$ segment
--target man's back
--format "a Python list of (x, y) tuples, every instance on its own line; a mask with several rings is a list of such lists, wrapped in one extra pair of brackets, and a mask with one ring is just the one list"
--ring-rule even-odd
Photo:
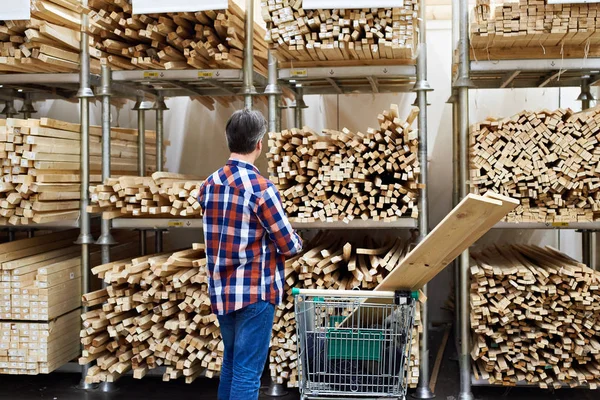
[(284, 281), (284, 268), (285, 256), (298, 252), (301, 247), (301, 242), (285, 218), (278, 192), (272, 182), (261, 176), (258, 170), (250, 163), (230, 159), (225, 166), (211, 175), (201, 187), (199, 197), (204, 213), (204, 229), (210, 282), (209, 286), (213, 311), (219, 314), (224, 314), (234, 311), (261, 300), (276, 304), (281, 301)]

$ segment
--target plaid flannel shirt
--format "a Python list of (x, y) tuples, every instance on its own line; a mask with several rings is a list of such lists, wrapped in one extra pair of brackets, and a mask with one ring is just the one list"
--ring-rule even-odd
[(296, 254), (302, 249), (302, 242), (291, 226), (284, 212), (279, 193), (273, 183), (260, 175), (259, 171), (252, 164), (237, 160), (230, 159), (225, 166), (214, 173), (202, 184), (199, 193), (199, 202), (203, 209), (203, 225), (205, 240), (211, 302), (213, 312), (222, 315), (235, 311), (261, 300), (276, 304), (280, 303), (283, 295), (285, 258)]

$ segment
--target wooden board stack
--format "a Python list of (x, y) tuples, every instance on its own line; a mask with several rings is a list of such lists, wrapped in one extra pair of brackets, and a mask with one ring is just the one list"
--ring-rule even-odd
[[(94, 47), (116, 69), (175, 69), (242, 68), (245, 36), (245, 13), (233, 0), (229, 0), (229, 8), (225, 10), (144, 15), (133, 15), (130, 2), (123, 0), (90, 0), (90, 30), (94, 39)], [(254, 23), (254, 68), (261, 73), (267, 76), (267, 45), (262, 39), (265, 35), (264, 29)]]
[[(356, 288), (371, 289), (378, 285), (408, 252), (409, 244), (415, 239), (407, 240), (397, 239), (380, 243), (369, 237), (364, 237), (359, 240), (348, 242), (329, 233), (321, 232), (311, 242), (306, 244), (304, 252), (286, 261), (285, 274), (285, 290), (283, 303), (276, 310), (270, 356), (271, 378), (279, 384), (286, 384), (290, 387), (298, 387), (297, 356), (297, 339), (292, 288), (326, 289), (339, 290)], [(418, 337), (421, 328), (417, 317), (412, 346), (411, 363), (407, 369), (408, 382), (412, 387), (418, 383), (419, 364)]]
[(209, 378), (218, 374), (222, 363), (223, 346), (216, 316), (211, 313), (205, 268), (206, 262), (203, 245), (194, 245), (193, 249), (184, 250), (169, 254), (161, 254), (114, 262), (94, 268), (92, 272), (104, 280), (109, 286), (104, 289), (84, 295), (84, 304), (89, 306), (104, 305), (83, 315), (84, 327), (81, 333), (81, 341), (84, 347), (80, 363), (97, 362), (89, 370), (86, 380), (90, 382), (113, 381), (129, 370), (133, 370), (134, 378), (140, 379), (150, 370), (162, 365), (167, 367), (163, 381), (185, 377), (185, 382), (190, 383), (203, 373)]
[(587, 222), (597, 219), (600, 208), (600, 176), (600, 147), (596, 137), (600, 131), (597, 125), (600, 120), (600, 110), (592, 109), (586, 112), (576, 113), (568, 109), (559, 109), (554, 111), (544, 110), (533, 112), (524, 111), (511, 117), (500, 120), (492, 119), (471, 126), (471, 161), (470, 182), (474, 193), (484, 193), (491, 190), (520, 199), (521, 205), (507, 216), (507, 222)]
[(279, 61), (301, 66), (302, 61), (314, 66), (315, 62), (326, 64), (334, 60), (344, 65), (355, 63), (374, 63), (387, 61), (413, 63), (417, 40), (416, 22), (419, 3), (415, 0), (404, 0), (401, 7), (389, 9), (351, 9), (345, 10), (333, 9), (303, 10), (301, 0), (261, 0), (263, 18), (267, 24), (267, 33), (266, 40), (275, 51)]
[[(81, 22), (81, 12), (87, 12), (79, 0), (31, 0), (31, 20), (0, 21), (0, 72), (35, 73), (60, 72), (77, 72), (79, 68), (79, 57)], [(90, 65), (92, 73), (100, 73), (101, 68), (98, 54), (94, 53)]]
[(25, 375), (48, 374), (80, 355), (80, 344), (78, 332), (80, 327), (80, 310), (76, 309), (48, 322), (0, 322), (0, 374)]
[(120, 217), (184, 217), (188, 218), (201, 216), (201, 208), (197, 200), (199, 187), (203, 179), (193, 176), (163, 172), (154, 172), (151, 177), (131, 177), (127, 176), (116, 178), (110, 178), (102, 185), (90, 187), (92, 205), (88, 208), (88, 212), (103, 212), (103, 219), (109, 219)]
[[(0, 160), (2, 164), (2, 176), (0, 184), (0, 225), (23, 225), (34, 223), (44, 223), (67, 219), (75, 219), (79, 216), (80, 180), (80, 125), (46, 118), (25, 120), (17, 119), (0, 120)], [(112, 128), (111, 153), (111, 170), (116, 175), (126, 175), (137, 174), (137, 131), (130, 129)], [(101, 182), (101, 127), (91, 127), (90, 150), (90, 182)], [(146, 148), (147, 173), (152, 173), (155, 169), (156, 146), (154, 132), (147, 131)]]
[(484, 379), (493, 384), (511, 386), (524, 382), (542, 387), (585, 386), (596, 389), (600, 381), (600, 279), (600, 273), (549, 247), (544, 248), (522, 245), (508, 245), (501, 247), (494, 247), (472, 254), (475, 263), (471, 268), (472, 283), (470, 296), (473, 337), (472, 359), (476, 361), (473, 366), (476, 379)]
[(418, 218), (417, 200), (419, 189), (423, 187), (419, 182), (420, 164), (418, 157), (418, 133), (411, 126), (418, 114), (418, 108), (414, 107), (406, 119), (400, 118), (397, 105), (391, 105), (390, 109), (378, 115), (379, 129), (370, 128), (364, 133), (354, 133), (345, 128), (340, 132), (332, 130), (323, 130), (324, 135), (319, 135), (308, 128), (286, 130), (280, 133), (270, 133), (268, 160), (270, 177), (278, 187), (284, 199), (286, 210), (291, 219), (299, 222), (326, 221), (349, 221), (355, 218), (392, 221), (404, 216)]
[(600, 44), (600, 21), (597, 17), (599, 8), (598, 4), (548, 4), (543, 0), (522, 0), (501, 2), (491, 9), (489, 0), (478, 0), (474, 10), (474, 16), (471, 28), (471, 38), (472, 56), (479, 59), (494, 58), (529, 58), (533, 56), (532, 51), (537, 50), (535, 57), (547, 58), (552, 57), (598, 57), (598, 44)]

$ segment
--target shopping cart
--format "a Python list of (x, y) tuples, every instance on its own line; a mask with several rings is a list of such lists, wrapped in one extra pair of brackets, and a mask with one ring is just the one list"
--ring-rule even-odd
[(294, 288), (298, 346), (298, 353), (301, 399), (354, 398), (391, 398), (404, 399), (406, 392), (405, 368), (409, 359), (414, 321), (415, 303), (418, 293), (408, 291), (386, 292), (347, 290), (342, 291), (301, 289)]

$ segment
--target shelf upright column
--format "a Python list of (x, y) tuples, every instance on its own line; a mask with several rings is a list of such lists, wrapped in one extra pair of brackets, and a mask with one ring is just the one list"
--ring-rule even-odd
[[(160, 93), (155, 102), (153, 107), (156, 111), (156, 171), (160, 172), (163, 171), (164, 157), (163, 149), (164, 137), (164, 111), (169, 110), (162, 95)], [(159, 253), (163, 251), (163, 232), (160, 228), (155, 231), (155, 251)]]
[[(418, 21), (419, 37), (417, 64), (417, 79), (413, 90), (417, 95), (417, 103), (419, 108), (418, 123), (420, 175), (420, 183), (427, 185), (428, 169), (427, 126), (427, 92), (432, 90), (427, 79), (427, 55), (426, 32), (426, 13), (425, 0), (420, 0), (420, 13)], [(435, 397), (430, 388), (430, 380), (428, 320), (428, 303), (426, 302), (421, 305), (421, 318), (423, 329), (420, 345), (420, 370), (418, 387), (413, 397), (419, 399), (430, 399)], [(428, 217), (428, 190), (426, 186), (421, 191), (419, 198), (419, 241), (423, 240), (429, 232)], [(427, 296), (427, 284), (422, 289)]]
[[(279, 98), (282, 92), (278, 82), (278, 74), (277, 61), (270, 49), (268, 52), (268, 84), (264, 92), (268, 97), (268, 132), (276, 132), (280, 130), (279, 111)], [(264, 394), (271, 397), (280, 397), (288, 394), (283, 385), (277, 383), (271, 378), (269, 387)], [(267, 358), (267, 366), (269, 362)]]
[[(469, 164), (468, 140), (469, 128), (469, 108), (468, 91), (473, 85), (470, 79), (469, 32), (469, 9), (468, 0), (458, 0), (459, 17), (459, 41), (458, 48), (459, 52), (458, 77), (454, 84), (458, 91), (458, 115), (459, 151), (459, 198), (464, 198), (469, 192), (468, 184)], [(457, 310), (460, 310), (460, 349), (459, 356), (460, 378), (460, 391), (457, 400), (474, 400), (471, 388), (470, 331), (469, 326), (470, 322), (469, 315), (469, 268), (470, 264), (469, 251), (465, 250), (460, 256), (459, 262), (460, 266), (460, 296), (457, 300)]]
[[(101, 121), (102, 125), (102, 181), (105, 182), (110, 176), (111, 172), (111, 106), (110, 99), (112, 95), (111, 88), (111, 79), (112, 75), (111, 68), (107, 65), (102, 65), (101, 70), (101, 86), (98, 94), (102, 99), (102, 117)], [(110, 246), (116, 244), (116, 242), (111, 233), (111, 221), (102, 219), (101, 224), (101, 235), (95, 244), (101, 245), (101, 262), (104, 264), (110, 263)], [(101, 284), (106, 287), (105, 281)]]
[(303, 98), (303, 89), (301, 85), (297, 85), (296, 90), (295, 100), (296, 102), (295, 106), (294, 123), (295, 127), (301, 130), (304, 124), (303, 119), (303, 109), (307, 108), (306, 104)]
[(254, 41), (254, 0), (246, 0), (245, 25), (245, 45), (244, 52), (243, 75), (243, 85), (240, 94), (244, 96), (244, 104), (246, 109), (252, 109), (253, 105), (253, 96), (257, 94), (257, 92), (253, 82), (254, 72), (254, 66), (253, 68), (254, 60), (253, 47)]
[(279, 116), (279, 98), (282, 93), (281, 89), (278, 83), (278, 74), (277, 61), (270, 49), (268, 52), (268, 84), (264, 92), (268, 97), (268, 128), (270, 132), (280, 131), (278, 125), (280, 125)]
[[(102, 113), (101, 117), (102, 133), (102, 182), (105, 182), (110, 177), (111, 165), (111, 106), (110, 99), (112, 95), (111, 88), (111, 82), (112, 74), (109, 65), (102, 65), (101, 70), (101, 85), (98, 94), (102, 99)], [(110, 251), (110, 246), (117, 243), (111, 233), (111, 229), (112, 225), (110, 220), (101, 219), (101, 235), (95, 243), (101, 246), (101, 260), (102, 264), (107, 264), (111, 262)], [(100, 391), (107, 393), (113, 392), (117, 389), (114, 382), (102, 382), (100, 385)], [(101, 286), (106, 289), (107, 283), (103, 281)]]
[[(14, 106), (14, 100), (9, 100), (5, 101), (5, 106), (1, 113), (3, 116), (4, 114), (7, 119), (15, 117), (18, 113), (15, 107)], [(9, 228), (8, 233), (8, 241), (11, 242), (15, 240), (16, 238), (16, 232), (12, 229)]]
[[(152, 104), (144, 99), (143, 95), (139, 95), (135, 104), (133, 110), (137, 111), (138, 123), (138, 175), (142, 177), (145, 176), (146, 169), (145, 158), (145, 111), (152, 109)], [(146, 231), (142, 229), (139, 233), (140, 249), (141, 255), (146, 255), (147, 253)]]
[[(80, 99), (80, 124), (81, 128), (80, 153), (80, 174), (81, 178), (80, 193), (80, 234), (75, 244), (81, 244), (82, 294), (88, 293), (89, 289), (90, 260), (89, 247), (94, 241), (90, 231), (90, 217), (87, 212), (87, 208), (89, 203), (89, 183), (90, 161), (89, 144), (90, 140), (89, 119), (89, 99), (95, 96), (90, 86), (90, 66), (89, 39), (87, 31), (88, 25), (88, 16), (85, 12), (81, 14), (80, 61), (80, 88), (76, 96)], [(90, 365), (84, 365), (82, 368), (82, 377), (79, 386), (80, 389), (87, 390), (93, 388), (93, 385), (86, 383), (85, 379)], [(88, 0), (82, 0), (81, 2), (84, 9), (88, 4)], [(82, 312), (88, 312), (87, 307), (82, 307)]]
[[(585, 229), (581, 231), (582, 239), (582, 262), (591, 268), (596, 269), (595, 251), (596, 237), (596, 232)], [(582, 111), (586, 110), (590, 108), (590, 101), (593, 100), (589, 87), (590, 77), (589, 75), (584, 75), (581, 80), (581, 93), (577, 100), (582, 102)]]

